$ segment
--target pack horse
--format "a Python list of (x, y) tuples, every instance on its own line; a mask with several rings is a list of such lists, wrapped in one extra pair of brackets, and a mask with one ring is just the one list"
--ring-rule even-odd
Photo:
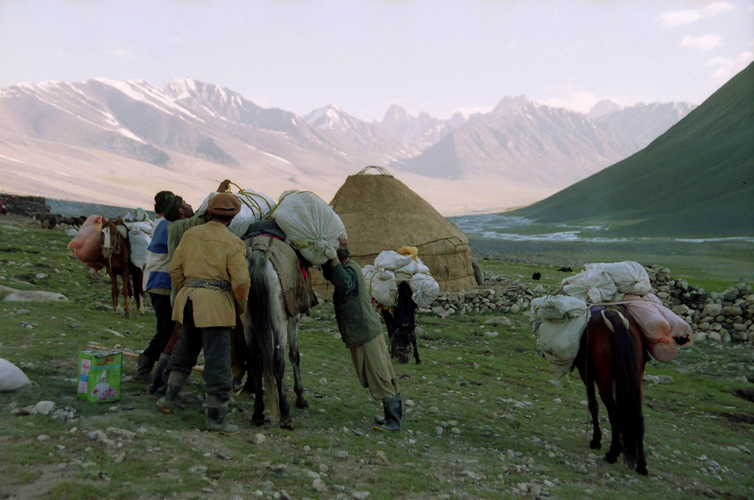
[[(104, 219), (100, 237), (101, 249), (99, 264), (105, 267), (111, 280), (112, 297), (114, 313), (118, 314), (119, 304), (119, 294), (118, 277), (121, 278), (124, 309), (124, 314), (127, 319), (131, 316), (130, 296), (133, 296), (136, 301), (139, 314), (144, 315), (143, 306), (144, 293), (143, 288), (143, 271), (131, 262), (127, 228), (120, 217), (116, 219)], [(130, 275), (133, 282), (128, 281)]]

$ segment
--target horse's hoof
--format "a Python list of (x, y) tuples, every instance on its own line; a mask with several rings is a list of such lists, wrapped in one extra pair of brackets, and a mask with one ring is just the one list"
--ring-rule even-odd
[(593, 449), (601, 449), (601, 442), (597, 440), (593, 440), (591, 441), (590, 442), (590, 448)]
[(400, 364), (407, 364), (409, 360), (407, 359), (409, 358), (400, 358), (399, 361)]
[(281, 419), (280, 426), (283, 429), (290, 430), (294, 430), (294, 427), (292, 421), (292, 417), (288, 416)]
[(607, 463), (612, 464), (616, 463), (618, 458), (617, 454), (614, 455), (609, 452), (605, 455), (604, 459)]
[(130, 312), (126, 312), (124, 315), (124, 318), (129, 319), (131, 318), (131, 314)]
[(260, 415), (254, 414), (252, 417), (251, 421), (252, 425), (260, 427), (264, 425), (265, 421), (265, 419), (264, 415)]
[(300, 409), (305, 409), (309, 408), (309, 404), (307, 400), (306, 399), (302, 397), (302, 398), (296, 400), (296, 407)]
[(420, 359), (417, 359), (415, 363), (416, 364), (418, 365), (423, 363), (422, 362)]
[(645, 465), (640, 465), (636, 467), (636, 472), (641, 475), (646, 476), (648, 475), (648, 471)]

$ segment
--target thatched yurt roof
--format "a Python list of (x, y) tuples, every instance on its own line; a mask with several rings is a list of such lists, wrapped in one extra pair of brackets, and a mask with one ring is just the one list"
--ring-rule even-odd
[[(405, 245), (418, 247), (419, 256), (428, 267), (443, 291), (472, 289), (475, 283), (472, 266), (472, 254), (467, 238), (459, 228), (447, 220), (426, 201), (400, 181), (379, 167), (368, 167), (354, 175), (349, 176), (330, 204), (343, 221), (346, 229), (352, 258), (362, 266), (373, 263), (376, 256), (383, 250), (395, 250)], [(375, 175), (366, 173), (370, 169), (377, 169), (381, 174)]]

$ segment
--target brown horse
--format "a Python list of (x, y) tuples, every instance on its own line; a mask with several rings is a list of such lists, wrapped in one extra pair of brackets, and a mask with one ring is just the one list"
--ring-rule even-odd
[(647, 355), (643, 336), (639, 328), (621, 305), (593, 314), (581, 339), (581, 345), (575, 364), (587, 388), (588, 404), (593, 423), (593, 437), (589, 447), (600, 450), (602, 437), (598, 416), (599, 406), (595, 396), (595, 382), (607, 411), (612, 431), (611, 446), (605, 456), (607, 463), (615, 463), (622, 451), (627, 465), (643, 475), (648, 474), (643, 446), (644, 430), (644, 419), (642, 409), (642, 382)]
[[(136, 300), (138, 313), (144, 316), (143, 305), (144, 292), (142, 288), (143, 271), (132, 263), (130, 259), (130, 250), (127, 237), (122, 234), (119, 227), (127, 234), (126, 228), (120, 217), (115, 220), (104, 218), (101, 237), (101, 258), (97, 263), (106, 268), (111, 281), (114, 314), (118, 314), (119, 302), (118, 276), (121, 277), (124, 306), (124, 314), (127, 319), (131, 316), (130, 302), (129, 297), (133, 296)], [(129, 275), (133, 275), (133, 284), (129, 283)]]

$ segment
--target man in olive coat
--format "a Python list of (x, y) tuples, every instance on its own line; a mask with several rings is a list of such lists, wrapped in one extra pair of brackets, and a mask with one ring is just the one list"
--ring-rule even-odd
[(202, 349), (205, 355), (204, 375), (208, 412), (208, 430), (226, 434), (238, 433), (238, 427), (225, 422), (228, 403), (231, 397), (230, 330), (236, 323), (236, 316), (243, 314), (247, 303), (250, 281), (245, 258), (246, 248), (239, 238), (227, 230), (227, 226), (240, 209), (240, 201), (229, 193), (219, 193), (209, 201), (208, 209), (213, 220), (186, 231), (171, 260), (169, 271), (174, 285), (178, 290), (173, 310), (173, 320), (181, 323), (179, 342), (168, 364), (170, 374), (165, 396), (158, 400), (158, 406), (163, 412), (170, 413), (175, 405), (175, 398), (185, 383)]
[(386, 347), (381, 320), (372, 303), (360, 266), (354, 261), (349, 259), (350, 251), (344, 240), (339, 249), (331, 255), (327, 255), (331, 260), (322, 266), (324, 277), (334, 285), (333, 301), (337, 323), (343, 341), (350, 350), (356, 372), (363, 387), (368, 388), (373, 398), (378, 401), (382, 401), (385, 419), (377, 419), (377, 424), (373, 428), (380, 431), (397, 431), (401, 430), (402, 408), (402, 400), (398, 390), (392, 365)]

